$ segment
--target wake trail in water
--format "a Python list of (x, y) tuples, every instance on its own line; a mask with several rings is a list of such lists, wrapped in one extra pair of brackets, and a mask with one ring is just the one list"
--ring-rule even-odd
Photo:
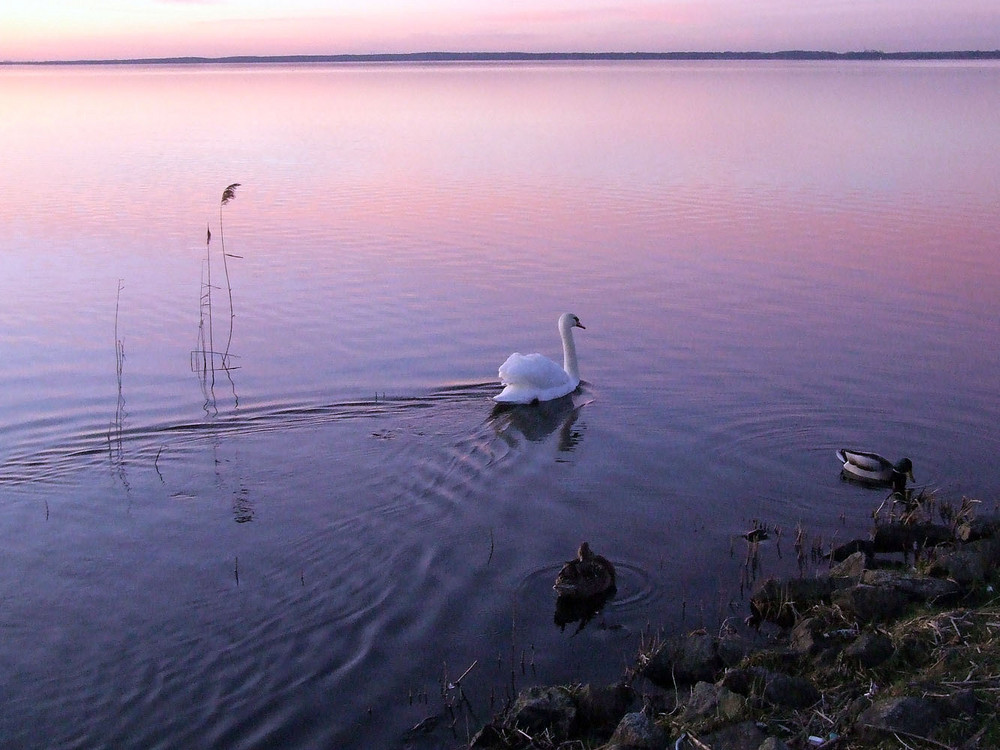
[(276, 402), (235, 409), (230, 413), (213, 415), (197, 420), (181, 420), (134, 426), (113, 422), (103, 425), (92, 418), (89, 425), (68, 434), (59, 434), (56, 424), (42, 434), (12, 446), (8, 456), (0, 460), (0, 485), (12, 485), (30, 482), (63, 483), (77, 471), (97, 466), (108, 460), (114, 467), (125, 461), (155, 461), (161, 455), (205, 441), (311, 427), (346, 420), (404, 417), (445, 405), (483, 401), (496, 390), (493, 383), (448, 386), (422, 396), (385, 398), (327, 403), (301, 402), (286, 403)]

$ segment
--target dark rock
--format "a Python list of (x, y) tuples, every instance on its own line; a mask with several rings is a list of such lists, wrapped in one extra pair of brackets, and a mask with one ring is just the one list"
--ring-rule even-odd
[(892, 619), (901, 613), (907, 605), (908, 600), (906, 596), (890, 587), (860, 584), (833, 593), (832, 602), (848, 615), (863, 623), (885, 622)]
[(828, 640), (824, 635), (825, 625), (819, 618), (810, 617), (804, 619), (795, 625), (789, 636), (789, 647), (793, 652), (803, 655), (813, 655), (818, 653), (827, 646)]
[(724, 720), (733, 720), (743, 715), (747, 706), (747, 702), (745, 698), (723, 686), (720, 686), (718, 696), (718, 716)]
[(855, 554), (860, 552), (866, 557), (870, 556), (874, 551), (872, 542), (869, 540), (852, 540), (852, 541), (838, 547), (831, 552), (830, 557), (833, 562), (838, 562), (843, 561)]
[(949, 578), (961, 585), (967, 585), (984, 580), (986, 571), (981, 556), (972, 551), (964, 550), (951, 550), (938, 553), (927, 569), (928, 575)]
[(805, 678), (767, 670), (761, 667), (752, 667), (744, 669), (739, 668), (728, 670), (719, 682), (719, 687), (747, 697), (762, 696), (770, 703), (791, 708), (806, 708), (814, 704), (821, 698), (821, 694), (811, 682)]
[(747, 721), (728, 726), (700, 738), (703, 743), (713, 748), (724, 748), (728, 750), (758, 750), (766, 737), (753, 721)]
[(928, 603), (943, 604), (953, 602), (959, 595), (962, 589), (953, 581), (939, 579), (892, 570), (867, 570), (862, 574), (861, 584), (836, 592), (832, 597), (832, 602), (862, 622), (882, 622), (892, 619), (901, 613), (908, 603)]
[(960, 523), (956, 529), (955, 536), (959, 540), (968, 542), (980, 539), (986, 539), (1000, 537), (1000, 515), (993, 514), (981, 516)]
[(613, 729), (627, 712), (635, 699), (634, 691), (626, 685), (620, 683), (601, 688), (596, 688), (588, 684), (579, 689), (576, 694), (577, 726), (586, 729)]
[(560, 687), (532, 687), (521, 692), (509, 712), (506, 724), (519, 728), (532, 735), (548, 730), (554, 740), (561, 741), (568, 738), (577, 713), (576, 705), (567, 689)]
[(665, 687), (671, 687), (675, 685), (691, 685), (699, 681), (714, 682), (722, 667), (722, 661), (718, 653), (716, 640), (712, 636), (705, 634), (693, 634), (672, 639), (663, 644), (650, 659), (643, 671), (643, 675), (655, 684)]
[(953, 602), (961, 594), (961, 588), (956, 582), (937, 578), (891, 570), (874, 570), (863, 573), (862, 583), (884, 589), (890, 589), (900, 593), (910, 602), (945, 604)]
[(795, 709), (804, 709), (814, 704), (820, 699), (821, 695), (814, 685), (805, 678), (776, 673), (767, 681), (764, 691), (764, 698), (774, 704)]
[(872, 737), (883, 732), (903, 732), (920, 737), (929, 737), (943, 718), (934, 703), (926, 699), (914, 697), (895, 697), (876, 702), (858, 716), (857, 727), (861, 733), (867, 737)]
[(616, 748), (634, 750), (663, 750), (667, 744), (667, 736), (664, 730), (660, 727), (644, 712), (628, 713), (622, 718), (615, 730), (607, 746), (608, 750)]
[(719, 703), (719, 693), (721, 689), (730, 692), (727, 688), (718, 686), (714, 684), (705, 682), (698, 682), (692, 689), (683, 713), (683, 718), (687, 721), (694, 721), (698, 719), (714, 715), (717, 711)]
[[(656, 690), (655, 688), (643, 689), (642, 696), (643, 706), (645, 710), (653, 716), (672, 713), (677, 710), (679, 701), (681, 697), (679, 692), (672, 688)], [(626, 711), (627, 714), (632, 711)]]
[(911, 666), (916, 669), (924, 667), (936, 660), (934, 653), (935, 649), (933, 641), (913, 631), (905, 631), (898, 635), (895, 652), (897, 661)]
[(930, 698), (943, 717), (949, 719), (974, 716), (979, 711), (979, 704), (973, 689), (962, 689), (951, 695), (940, 697)]
[(682, 715), (685, 721), (695, 721), (717, 717), (726, 720), (732, 720), (740, 716), (747, 702), (744, 698), (723, 685), (700, 682), (693, 687)]
[(727, 670), (718, 684), (736, 693), (745, 696), (749, 696), (762, 693), (768, 674), (766, 670), (758, 667), (752, 668), (735, 668)]
[(809, 609), (818, 604), (829, 603), (832, 593), (839, 588), (850, 585), (850, 580), (822, 576), (815, 578), (789, 579), (780, 580), (772, 578), (765, 581), (752, 594), (750, 603), (751, 611), (750, 624), (757, 625), (764, 621), (772, 622), (784, 627), (790, 627)]
[(730, 633), (720, 638), (716, 645), (718, 655), (723, 667), (730, 667), (739, 664), (744, 658), (755, 650), (755, 644), (749, 639), (736, 633)]
[(471, 740), (469, 747), (478, 750), (491, 750), (495, 748), (506, 748), (508, 746), (501, 732), (501, 727), (499, 722), (491, 722), (483, 727)]
[(849, 704), (846, 713), (849, 721), (856, 722), (859, 716), (866, 710), (872, 706), (873, 700), (867, 695), (860, 695), (852, 700)]
[(879, 632), (864, 632), (854, 642), (846, 647), (843, 652), (843, 658), (865, 669), (871, 669), (885, 662), (892, 656), (894, 649), (892, 641), (887, 635)]
[(876, 553), (910, 553), (925, 548), (952, 541), (954, 537), (950, 528), (946, 526), (928, 523), (922, 524), (909, 524), (895, 523), (876, 527), (872, 542), (872, 551)]
[(985, 571), (991, 572), (995, 575), (998, 567), (1000, 567), (1000, 537), (980, 539), (965, 545), (963, 550), (975, 554), (978, 558)]
[(867, 567), (868, 555), (860, 551), (852, 554), (837, 564), (831, 567), (830, 572), (830, 577), (841, 578), (859, 578)]

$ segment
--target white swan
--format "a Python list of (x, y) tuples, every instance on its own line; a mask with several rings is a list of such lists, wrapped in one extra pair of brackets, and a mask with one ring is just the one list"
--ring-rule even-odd
[(574, 327), (585, 329), (576, 315), (565, 313), (559, 317), (558, 326), (562, 341), (564, 362), (562, 367), (541, 354), (523, 355), (519, 353), (512, 354), (499, 368), (499, 378), (504, 390), (493, 398), (497, 403), (524, 404), (548, 401), (567, 395), (576, 389), (580, 382), (576, 352), (572, 331)]

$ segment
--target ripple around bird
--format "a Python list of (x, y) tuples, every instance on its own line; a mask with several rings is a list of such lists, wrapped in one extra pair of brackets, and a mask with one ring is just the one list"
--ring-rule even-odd
[[(637, 610), (657, 600), (663, 594), (663, 589), (657, 585), (657, 577), (640, 566), (627, 562), (614, 562), (616, 575), (616, 594), (607, 602), (607, 607), (616, 611), (629, 612)], [(548, 565), (533, 570), (521, 577), (517, 587), (518, 593), (526, 597), (535, 598), (547, 591), (555, 601), (555, 592), (550, 589), (564, 563)]]

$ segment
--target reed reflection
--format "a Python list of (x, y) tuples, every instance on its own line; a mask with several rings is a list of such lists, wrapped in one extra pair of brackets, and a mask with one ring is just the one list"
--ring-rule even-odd
[(127, 414), (123, 388), (123, 378), (125, 354), (123, 339), (119, 336), (119, 317), (121, 293), (124, 286), (123, 280), (119, 279), (117, 290), (114, 327), (116, 358), (117, 398), (115, 415), (109, 427), (107, 436), (110, 462), (113, 469), (127, 491), (130, 487), (126, 473), (125, 466), (123, 436), (124, 425)]

